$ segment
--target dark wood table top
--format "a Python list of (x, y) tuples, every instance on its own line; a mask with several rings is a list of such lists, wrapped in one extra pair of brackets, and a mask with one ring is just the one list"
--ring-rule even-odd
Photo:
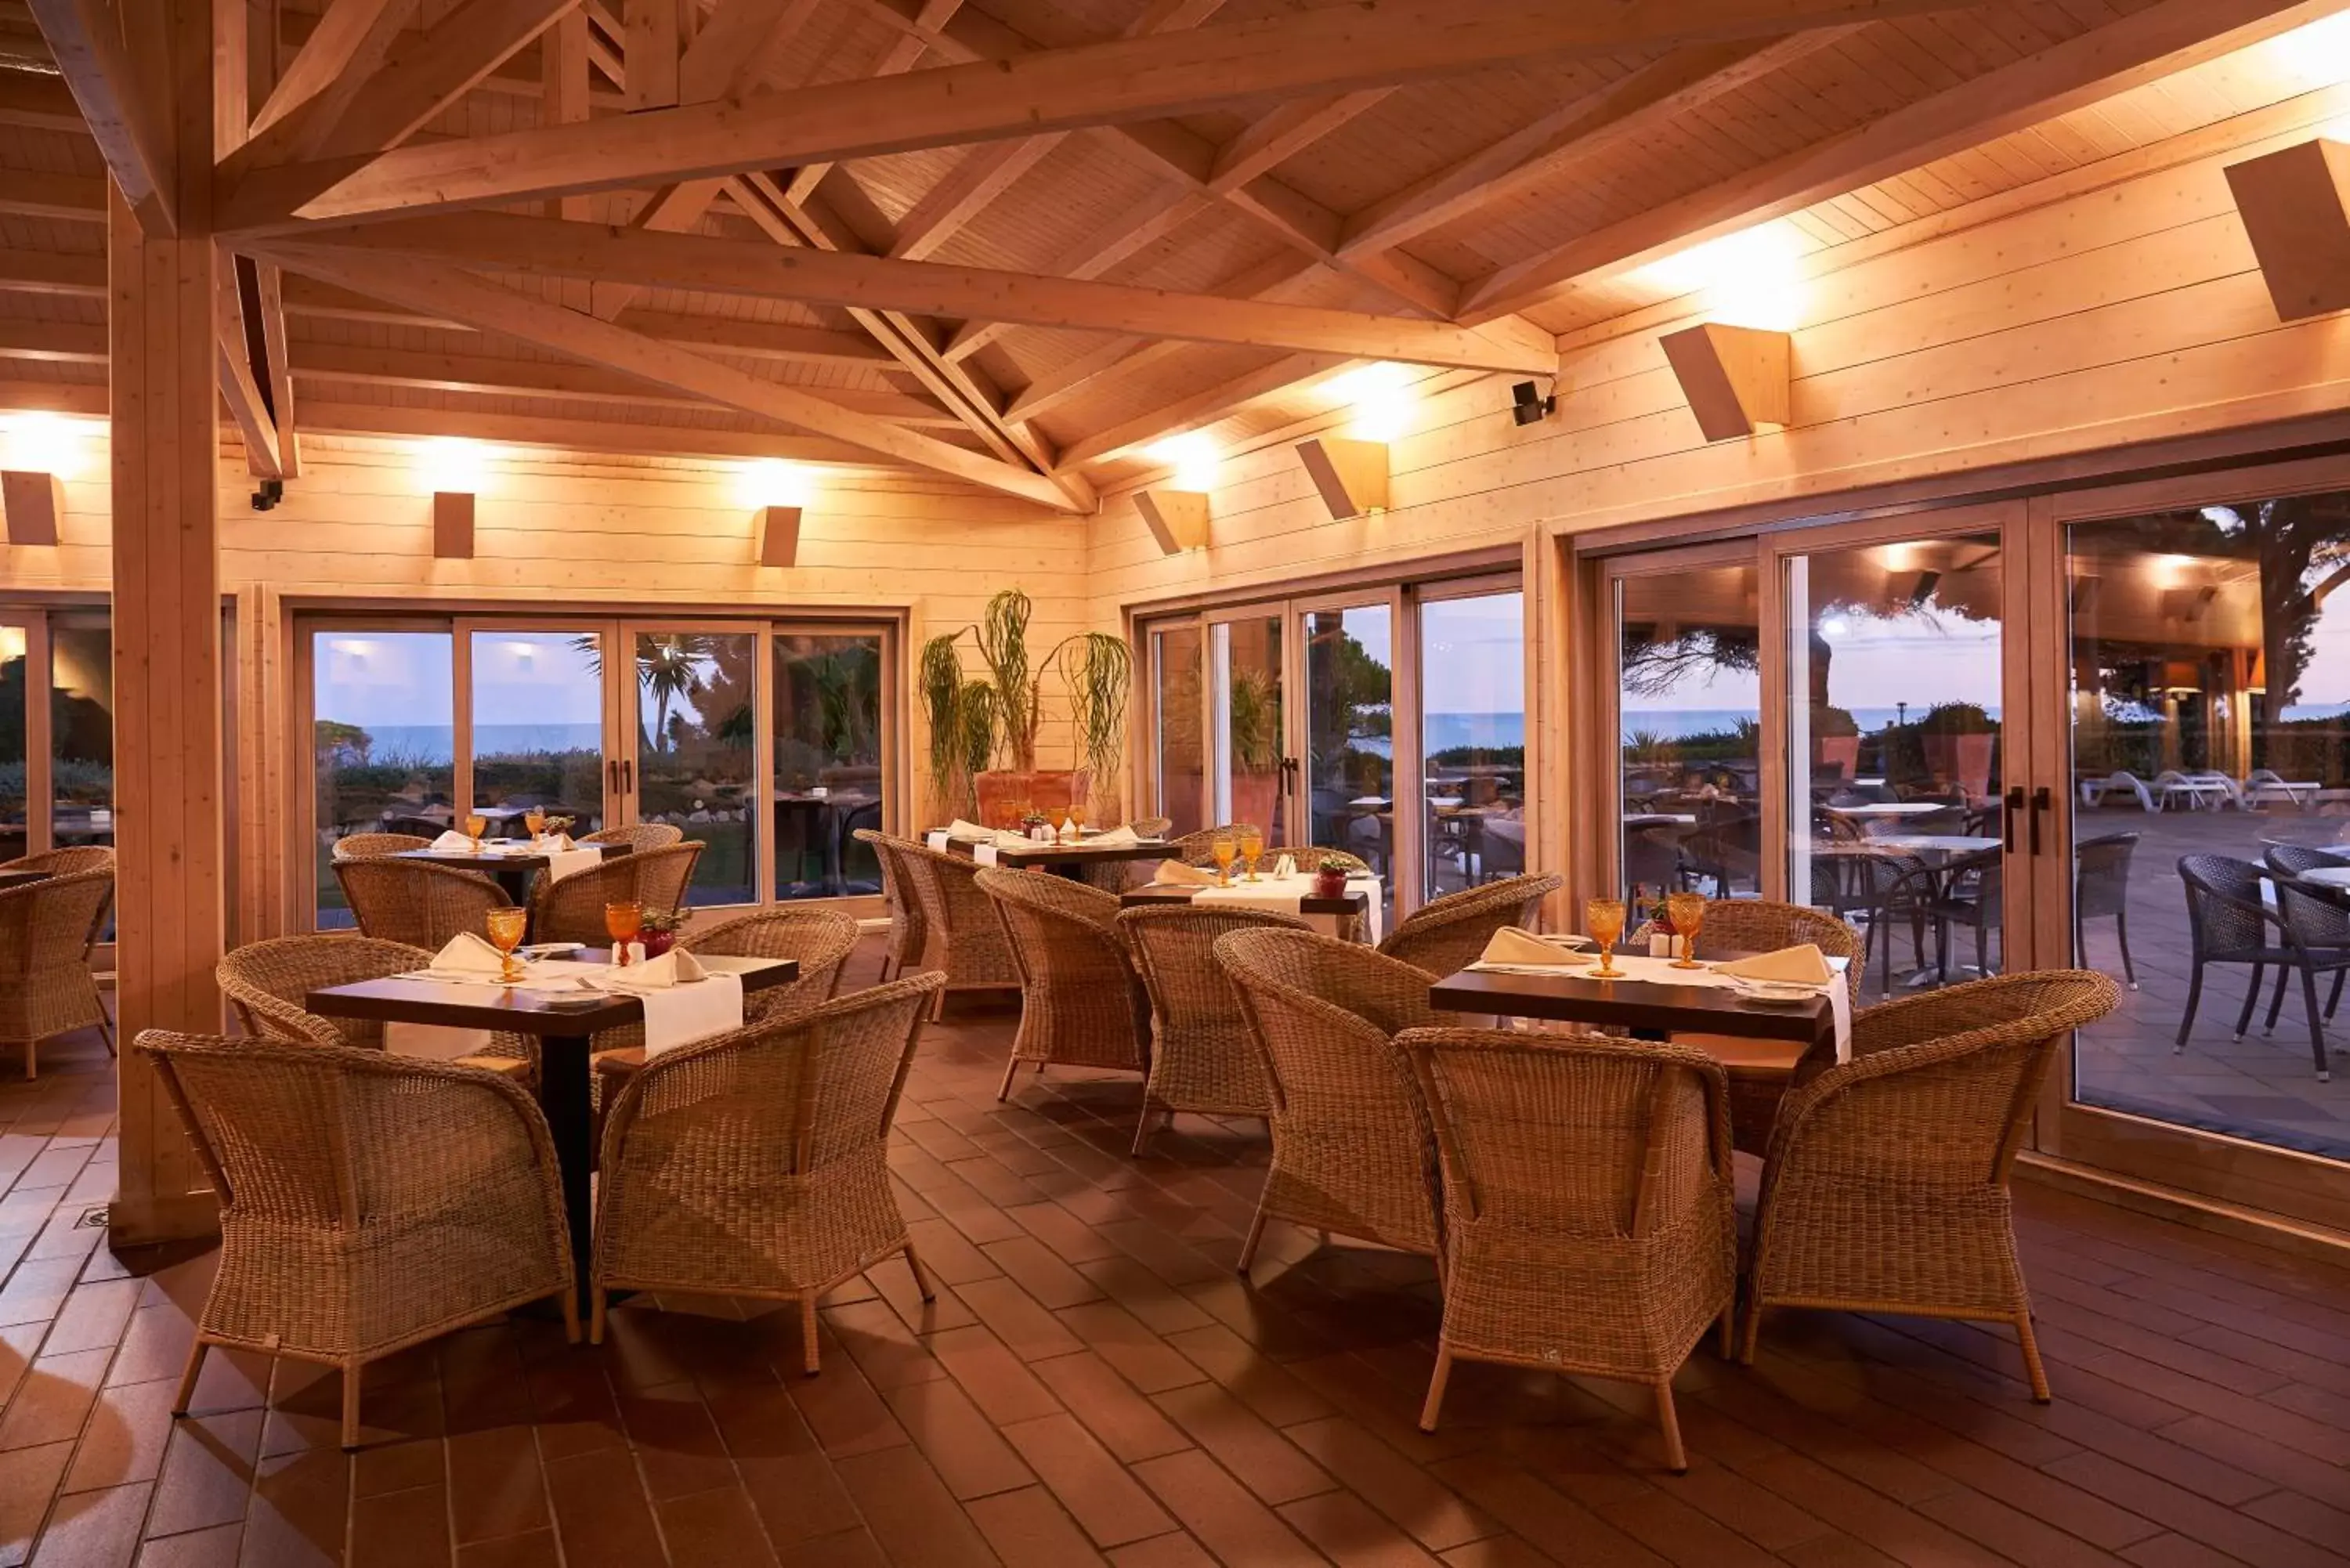
[[(1371, 890), (1361, 886), (1351, 886), (1347, 893), (1333, 899), (1308, 895), (1299, 900), (1300, 914), (1341, 915), (1367, 911)], [(1189, 903), (1201, 888), (1154, 884), (1126, 891), (1120, 895), (1121, 905), (1129, 907), (1153, 904)], [(1233, 886), (1246, 886), (1237, 880)]]
[[(581, 1036), (642, 1021), (641, 1001), (633, 995), (593, 992), (567, 993), (395, 976), (310, 991), (306, 997), (306, 1010), (321, 1015), (505, 1031), (542, 1036)], [(777, 960), (739, 972), (746, 994), (796, 981), (800, 971), (796, 961)], [(579, 961), (608, 962), (608, 950), (584, 950), (574, 957)]]
[[(998, 847), (997, 864), (1009, 867), (1055, 866), (1081, 866), (1163, 859), (1174, 853), (1172, 846), (1161, 840), (1131, 846), (1111, 846), (1085, 844), (1073, 845), (1035, 843), (1033, 846), (1017, 849)], [(972, 858), (973, 844), (950, 839), (948, 852)]]
[[(426, 848), (397, 851), (390, 858), (419, 860), (452, 868), (476, 871), (487, 874), (543, 870), (548, 866), (549, 856), (536, 852), (499, 854), (439, 851)], [(631, 846), (618, 843), (577, 846), (583, 848), (600, 849), (606, 858), (630, 853)]]
[(53, 873), (38, 869), (0, 869), (0, 891), (10, 890), (49, 879)]
[(1835, 1041), (1834, 1010), (1825, 995), (1785, 1003), (1762, 1002), (1720, 987), (1671, 984), (1632, 979), (1596, 980), (1586, 968), (1549, 975), (1463, 971), (1436, 981), (1430, 991), (1430, 1005), (1440, 1011), (1525, 1017), (1621, 1027), (1649, 1032), (1702, 1033), (1813, 1044)]

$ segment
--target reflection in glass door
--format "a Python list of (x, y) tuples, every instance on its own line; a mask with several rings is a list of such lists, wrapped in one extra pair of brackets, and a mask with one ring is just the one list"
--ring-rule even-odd
[(32, 741), (28, 697), (33, 626), (26, 620), (0, 619), (0, 862), (20, 857), (30, 852), (31, 826), (26, 807), (30, 795), (29, 765)]
[(388, 832), (432, 838), (450, 827), (454, 815), (456, 742), (452, 635), (448, 631), (341, 628), (314, 635), (310, 649), (313, 743), (313, 864), (318, 925), (338, 929), (354, 924), (332, 867), (335, 841), (353, 834)]
[(114, 844), (112, 659), (110, 629), (105, 614), (53, 615), (49, 619), (52, 847)]
[(1422, 901), (1526, 871), (1524, 634), (1523, 596), (1513, 589), (1425, 597), (1418, 607), (1420, 774), (1422, 780)]
[(883, 639), (878, 632), (801, 633), (778, 630), (774, 636), (774, 682), (775, 898), (782, 899), (879, 893), (879, 866), (870, 847), (854, 837), (858, 829), (884, 827)]
[(2342, 813), (2350, 801), (2350, 596), (2338, 593), (2350, 566), (2350, 493), (2243, 498), (2072, 522), (2061, 538), (2069, 616), (2073, 931), (2077, 961), (2125, 982), (2121, 1008), (2075, 1034), (2073, 1089), (2078, 1104), (2307, 1155), (2350, 1160), (2350, 1073), (2331, 1071), (2346, 1034), (2335, 1008), (2350, 958), (2350, 846)]
[(632, 629), (628, 633), (636, 690), (633, 759), (625, 775), (635, 821), (673, 825), (703, 846), (687, 897), (691, 905), (744, 905), (757, 901), (756, 769), (754, 683), (757, 671), (757, 637), (752, 632)]
[(1257, 826), (1263, 829), (1269, 846), (1290, 843), (1286, 783), (1290, 762), (1285, 753), (1283, 652), (1284, 616), (1259, 612), (1209, 623), (1211, 779), (1211, 806), (1216, 822)]
[(1781, 557), (1786, 659), (1787, 884), (1792, 899), (1832, 910), (1859, 929), (1868, 947), (1863, 1002), (1998, 972), (2002, 964), (2003, 852), (2001, 827), (2004, 592), (2001, 535), (1994, 531), (1829, 547)]
[(1742, 560), (1661, 557), (1625, 564), (1615, 579), (1620, 837), (1617, 879), (1622, 890), (1685, 888), (1721, 898), (1761, 892), (1762, 711), (1759, 570), (1749, 546)]
[(576, 818), (575, 834), (601, 828), (606, 806), (604, 661), (611, 634), (595, 629), (536, 630), (484, 628), (470, 633), (471, 809), (488, 817), (492, 836), (520, 836), (522, 816), (533, 808)]
[(1379, 875), (1391, 907), (1393, 896), (1394, 713), (1393, 608), (1388, 602), (1303, 611), (1302, 625), (1306, 698), (1305, 751), (1307, 835), (1295, 841), (1268, 838), (1269, 846), (1295, 847), (1304, 844), (1352, 853)]

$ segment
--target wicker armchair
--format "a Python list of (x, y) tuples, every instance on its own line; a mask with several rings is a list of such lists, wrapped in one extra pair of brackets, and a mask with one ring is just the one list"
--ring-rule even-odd
[(26, 1078), (36, 1075), (38, 1042), (62, 1033), (97, 1025), (112, 1054), (113, 1032), (87, 959), (90, 937), (103, 919), (113, 894), (114, 875), (109, 867), (63, 875), (0, 893), (0, 1042), (24, 1045)]
[(789, 1021), (755, 1025), (657, 1056), (631, 1079), (612, 1106), (604, 1129), (591, 1293), (591, 1337), (601, 1342), (608, 1291), (625, 1288), (793, 1300), (799, 1303), (806, 1372), (818, 1371), (815, 1306), (821, 1293), (888, 1256), (903, 1251), (925, 1301), (933, 1295), (892, 1194), (885, 1148), (926, 1005), (946, 981), (929, 971), (839, 999)]
[(1788, 1092), (1771, 1138), (1758, 1207), (1741, 1359), (1752, 1361), (1763, 1310), (1784, 1305), (2011, 1323), (2016, 1330), (2034, 1400), (2049, 1400), (2012, 1228), (2009, 1170), (2030, 1125), (2037, 1092), (2064, 1034), (2112, 1011), (2120, 996), (2113, 981), (2091, 971), (2044, 971), (1978, 981), (1877, 1005), (1855, 1019), (1852, 1061), (1823, 1070)]
[(1262, 929), (1311, 929), (1300, 917), (1222, 907), (1168, 904), (1129, 908), (1118, 913), (1117, 923), (1143, 981), (1150, 1009), (1149, 1071), (1132, 1151), (1139, 1157), (1157, 1117), (1171, 1122), (1175, 1114), (1269, 1117), (1273, 1107), (1261, 1053), (1253, 1041), (1231, 981), (1214, 959), (1213, 943), (1228, 932)]
[(556, 1153), (544, 1116), (523, 1088), (490, 1074), (353, 1049), (149, 1032), (140, 1036), (220, 1198), (221, 1255), (172, 1411), (185, 1415), (208, 1347), (215, 1345), (338, 1366), (343, 1373), (341, 1441), (347, 1450), (358, 1444), (363, 1365), (533, 1301), (559, 1297), (571, 1339), (578, 1337), (574, 1277)]
[(1005, 1098), (1020, 1064), (1078, 1065), (1144, 1072), (1149, 1068), (1149, 1003), (1118, 928), (1119, 900), (1114, 896), (1062, 877), (988, 867), (976, 873), (976, 887), (993, 903), (1020, 977), (1023, 1011), (997, 1097)]
[(1557, 875), (1524, 875), (1438, 898), (1409, 915), (1378, 946), (1380, 952), (1439, 977), (1454, 973), (1477, 959), (1495, 931), (1505, 926), (1532, 926), (1542, 900), (1565, 885)]
[(262, 1039), (381, 1050), (385, 1029), (380, 1021), (328, 1017), (307, 1012), (303, 1004), (311, 990), (386, 977), (423, 968), (434, 955), (424, 949), (363, 937), (312, 934), (249, 943), (224, 955), (216, 965), (216, 981), (247, 1033)]
[(1247, 1272), (1268, 1219), (1363, 1239), (1418, 1254), (1440, 1256), (1436, 1147), (1427, 1113), (1406, 1058), (1392, 1042), (1396, 1033), (1441, 1022), (1429, 1005), (1430, 975), (1367, 948), (1310, 931), (1254, 929), (1217, 938), (1212, 953), (1232, 981), (1267, 1070), (1273, 1154), (1259, 1208), (1237, 1262)]
[(335, 860), (369, 858), (431, 847), (432, 840), (421, 836), (390, 832), (353, 833), (335, 841), (331, 856)]
[(915, 888), (915, 874), (908, 868), (900, 851), (906, 842), (872, 828), (858, 828), (852, 836), (870, 846), (879, 865), (889, 925), (880, 973), (882, 981), (903, 976), (910, 968), (920, 968), (924, 961), (929, 933), (922, 903)]
[(53, 877), (68, 876), (94, 870), (113, 870), (116, 866), (116, 852), (112, 847), (101, 845), (60, 847), (0, 863), (0, 871), (40, 871)]
[(650, 909), (674, 909), (683, 906), (696, 863), (705, 846), (696, 840), (617, 856), (558, 880), (541, 878), (531, 894), (533, 941), (578, 941), (593, 947), (608, 943), (604, 910), (608, 903), (632, 901)]
[(946, 996), (956, 992), (1017, 990), (1023, 981), (1000, 920), (975, 879), (980, 868), (974, 861), (905, 840), (892, 840), (900, 868), (921, 911), (920, 925), (947, 981), (934, 998), (932, 1018), (942, 1016)]
[(492, 878), (474, 872), (397, 857), (337, 860), (332, 867), (361, 932), (371, 938), (436, 951), (460, 932), (482, 932), (489, 910), (511, 906), (511, 900)]
[[(791, 984), (744, 995), (745, 1027), (783, 1023), (800, 1016), (834, 999), (845, 961), (859, 937), (857, 919), (837, 909), (785, 907), (766, 909), (716, 924), (679, 940), (677, 949), (700, 954), (797, 961), (801, 976)], [(620, 1081), (641, 1070), (644, 1062), (642, 1024), (631, 1024), (596, 1034), (591, 1044), (599, 1098), (617, 1095)]]
[(1642, 1383), (1653, 1389), (1669, 1468), (1686, 1470), (1670, 1379), (1712, 1324), (1728, 1355), (1736, 1294), (1736, 1220), (1725, 1074), (1702, 1051), (1669, 1044), (1461, 1029), (1422, 1029), (1399, 1035), (1428, 1104), (1442, 1158), (1446, 1269), (1437, 1359), (1419, 1424), (1434, 1431), (1453, 1361), (1463, 1358)]
[(1135, 817), (1128, 825), (1139, 837), (1145, 839), (1163, 838), (1172, 828), (1172, 817), (1163, 816)]
[(581, 845), (627, 845), (635, 853), (677, 846), (683, 840), (683, 830), (674, 825), (653, 823), (608, 827), (579, 836), (574, 841)]

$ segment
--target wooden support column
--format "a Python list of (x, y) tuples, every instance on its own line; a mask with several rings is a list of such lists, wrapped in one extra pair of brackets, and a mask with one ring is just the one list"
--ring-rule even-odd
[(109, 190), (115, 784), (120, 1175), (109, 1224), (115, 1246), (207, 1234), (214, 1224), (212, 1199), (159, 1083), (131, 1044), (142, 1029), (220, 1032), (224, 1015), (213, 972), (224, 945), (222, 606), (217, 550), (216, 251), (211, 235), (212, 134), (211, 8), (200, 0), (157, 0), (152, 21), (168, 69), (177, 234), (146, 234), (116, 187)]

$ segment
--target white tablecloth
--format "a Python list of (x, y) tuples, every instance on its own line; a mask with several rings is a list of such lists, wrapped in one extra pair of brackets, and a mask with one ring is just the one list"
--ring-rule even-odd
[[(643, 1004), (647, 1056), (742, 1027), (743, 1017), (743, 971), (765, 966), (775, 961), (708, 955), (698, 958), (708, 977), (688, 984), (636, 990), (619, 978), (626, 973), (608, 964), (549, 959), (533, 963), (519, 990), (564, 991), (585, 988), (636, 995)], [(390, 1022), (386, 1026), (386, 1050), (391, 1054), (442, 1061), (481, 1053), (490, 1044), (490, 1032)], [(493, 977), (462, 976), (414, 971), (424, 979), (494, 987), (502, 983)]]
[[(1691, 971), (1672, 968), (1672, 961), (1639, 955), (1617, 954), (1615, 964), (1625, 972), (1623, 979), (1650, 983), (1687, 985), (1737, 990), (1739, 982), (1711, 967)], [(1848, 960), (1831, 956), (1825, 961), (1837, 973), (1837, 979), (1818, 990), (1829, 999), (1835, 1022), (1836, 1059), (1840, 1064), (1850, 1060), (1852, 1021), (1849, 986), (1843, 977)], [(1594, 968), (1584, 966), (1566, 971), (1591, 979)]]
[[(1301, 914), (1301, 903), (1313, 893), (1314, 876), (1303, 873), (1287, 877), (1266, 877), (1253, 884), (1238, 875), (1230, 888), (1201, 888), (1193, 896), (1195, 901), (1295, 915)], [(1374, 945), (1381, 940), (1383, 924), (1383, 889), (1378, 877), (1361, 874), (1348, 878), (1348, 892), (1367, 894), (1368, 939)], [(1303, 917), (1326, 934), (1340, 935), (1340, 916), (1311, 913)]]

